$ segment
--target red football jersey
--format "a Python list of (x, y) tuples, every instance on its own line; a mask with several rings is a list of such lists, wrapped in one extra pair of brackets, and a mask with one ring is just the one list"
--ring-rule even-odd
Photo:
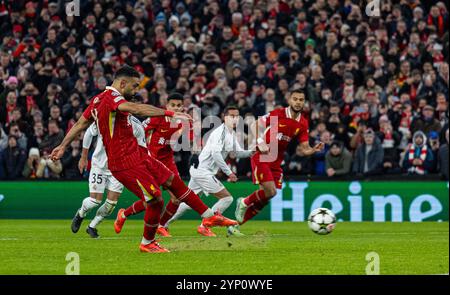
[[(308, 120), (301, 114), (296, 118), (292, 118), (288, 108), (280, 108), (274, 110), (262, 117), (262, 120), (265, 125), (265, 142), (273, 149), (271, 146), (271, 136), (275, 138), (278, 149), (277, 160), (272, 164), (279, 165), (283, 161), (285, 152), (290, 141), (296, 136), (301, 144), (309, 140), (309, 127)], [(258, 160), (261, 154), (258, 150), (253, 157)], [(277, 123), (278, 125), (278, 129), (277, 131), (272, 127)], [(275, 121), (277, 118), (278, 122)]]
[(176, 123), (171, 122), (171, 118), (166, 116), (164, 117), (156, 117), (148, 118), (142, 122), (144, 127), (146, 135), (147, 141), (147, 146), (150, 153), (153, 157), (161, 161), (163, 161), (168, 158), (173, 157), (174, 151), (173, 153), (172, 145), (175, 144), (174, 140), (178, 139), (177, 133), (181, 132), (183, 125), (179, 119)]
[(108, 168), (112, 171), (117, 171), (129, 169), (138, 165), (145, 160), (139, 148), (136, 137), (134, 136), (129, 113), (119, 111), (118, 108), (119, 105), (126, 102), (125, 98), (113, 87), (106, 87), (105, 91), (93, 97), (90, 104), (83, 114), (86, 119), (92, 119), (96, 120), (99, 132), (100, 132), (108, 159)]

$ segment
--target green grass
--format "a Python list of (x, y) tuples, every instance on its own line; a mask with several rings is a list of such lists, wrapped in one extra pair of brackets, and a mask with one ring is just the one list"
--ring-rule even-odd
[(259, 221), (249, 222), (242, 229), (248, 236), (240, 238), (226, 238), (224, 229), (216, 229), (217, 238), (206, 238), (199, 236), (196, 232), (197, 221), (180, 221), (172, 225), (173, 238), (163, 240), (161, 244), (169, 248), (173, 252), (162, 254), (142, 254), (138, 249), (143, 227), (142, 221), (128, 220), (121, 235), (114, 234), (111, 219), (105, 222), (98, 228), (102, 238), (96, 240), (90, 239), (84, 231), (87, 222), (83, 224), (78, 234), (73, 234), (70, 230), (70, 220), (0, 220), (0, 274), (64, 274), (67, 263), (65, 255), (69, 252), (78, 252), (80, 259), (80, 274), (364, 274), (367, 265), (366, 254), (375, 250), (380, 256), (380, 274), (441, 274), (449, 272), (449, 222), (399, 223), (338, 223), (334, 232), (327, 236), (319, 236), (312, 233), (305, 223), (275, 223)]

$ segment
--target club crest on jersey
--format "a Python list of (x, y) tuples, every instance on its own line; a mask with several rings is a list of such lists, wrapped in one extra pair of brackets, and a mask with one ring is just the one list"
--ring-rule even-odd
[(97, 97), (95, 97), (93, 103), (96, 104), (99, 102), (99, 98)]
[(120, 93), (115, 91), (114, 91), (110, 94), (115, 97), (117, 96), (120, 96)]

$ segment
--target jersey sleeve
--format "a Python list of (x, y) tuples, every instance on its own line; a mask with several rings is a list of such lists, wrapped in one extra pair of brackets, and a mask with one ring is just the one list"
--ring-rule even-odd
[(92, 114), (93, 104), (92, 100), (88, 107), (85, 110), (82, 115), (86, 120), (88, 120), (92, 119)]
[(156, 129), (160, 122), (159, 118), (161, 117), (150, 117), (148, 118), (142, 122), (143, 127), (146, 132), (152, 130)]
[(86, 131), (84, 135), (82, 145), (84, 149), (89, 149), (91, 145), (93, 137), (97, 136), (98, 134), (97, 126), (94, 122)]
[(301, 143), (309, 141), (309, 124), (307, 120), (305, 119), (301, 121), (303, 122), (301, 125), (301, 127), (299, 131), (298, 138), (299, 142)]
[(111, 108), (114, 111), (116, 111), (120, 105), (126, 102), (127, 102), (124, 97), (120, 95), (116, 96), (114, 94), (118, 92), (112, 92), (110, 100), (109, 99)]

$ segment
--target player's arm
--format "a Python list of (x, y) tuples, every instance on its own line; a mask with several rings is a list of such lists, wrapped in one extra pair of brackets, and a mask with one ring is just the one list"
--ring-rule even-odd
[(64, 153), (67, 146), (84, 130), (88, 128), (93, 121), (92, 118), (88, 119), (86, 119), (83, 114), (80, 118), (69, 131), (64, 138), (61, 144), (54, 149), (53, 150), (50, 156), (50, 158), (54, 161), (56, 161), (62, 157)]
[(309, 125), (307, 121), (302, 121), (304, 122), (301, 127), (298, 135), (298, 139), (300, 144), (301, 153), (305, 156), (310, 156), (317, 152), (320, 152), (324, 147), (324, 143), (320, 142), (313, 147), (310, 146), (309, 141)]
[(304, 156), (310, 156), (317, 152), (320, 152), (324, 147), (324, 143), (322, 142), (320, 142), (313, 147), (310, 146), (308, 141), (306, 141), (300, 144), (301, 151)]
[(255, 135), (256, 138), (254, 139), (252, 144), (256, 146), (261, 153), (265, 154), (269, 152), (269, 147), (265, 139), (265, 135), (269, 127), (268, 120), (268, 115), (267, 115), (260, 118), (251, 124), (250, 130), (252, 130)]
[(248, 150), (244, 150), (240, 144), (239, 143), (236, 137), (234, 137), (236, 150), (236, 157), (239, 158), (247, 158), (252, 156), (254, 152), (252, 149)]
[(166, 110), (159, 108), (146, 104), (140, 104), (129, 102), (124, 102), (117, 106), (120, 111), (124, 112), (128, 112), (134, 115), (144, 117), (149, 117), (168, 116), (184, 120), (193, 120), (188, 114)]
[(78, 165), (81, 174), (84, 170), (87, 166), (88, 160), (88, 153), (94, 137), (98, 135), (97, 128), (95, 124), (93, 123), (86, 131), (83, 138), (81, 156)]

